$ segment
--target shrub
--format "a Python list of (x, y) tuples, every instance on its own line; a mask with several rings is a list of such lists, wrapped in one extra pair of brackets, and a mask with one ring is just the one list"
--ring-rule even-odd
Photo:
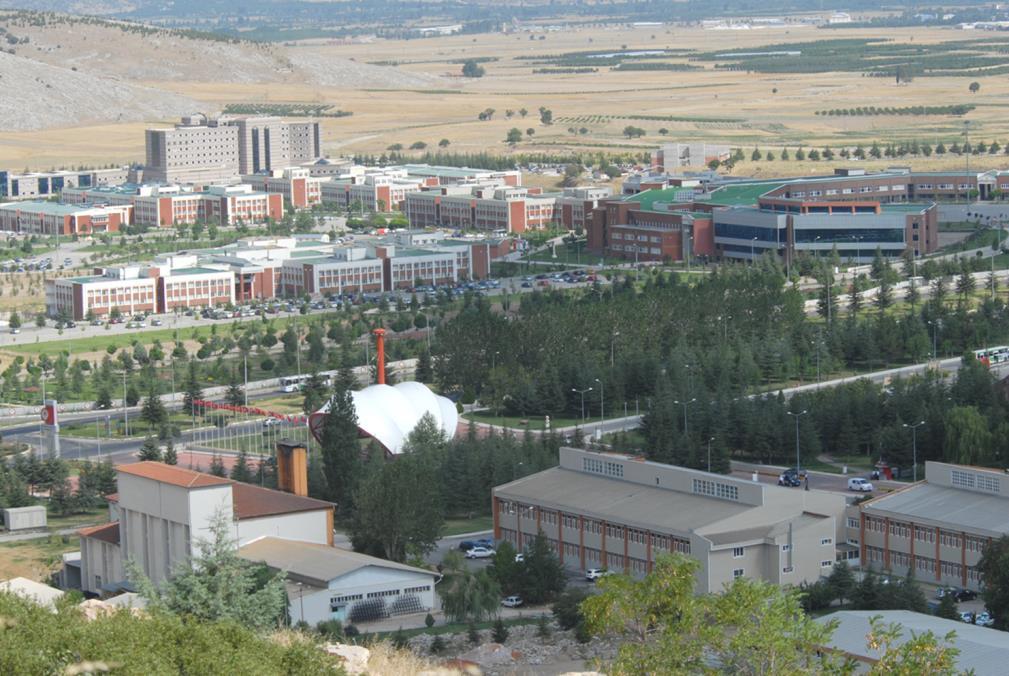
[(425, 623), (426, 627), (430, 628), (434, 626), (435, 622), (435, 620), (433, 616), (429, 613), (428, 613), (425, 618)]
[(493, 625), (492, 636), (493, 641), (497, 643), (502, 644), (506, 642), (509, 636), (509, 632), (502, 619), (503, 618), (498, 617)]
[(343, 638), (344, 634), (344, 630), (341, 621), (334, 619), (330, 619), (318, 623), (316, 628), (318, 632), (327, 639), (336, 640)]
[(446, 644), (443, 638), (439, 635), (434, 637), (434, 639), (430, 647), (430, 652), (433, 654), (438, 655), (444, 652), (446, 648)]
[(580, 605), (588, 595), (586, 591), (578, 588), (570, 588), (562, 593), (552, 607), (552, 612), (558, 624), (562, 629), (567, 630), (575, 628), (583, 619), (582, 614), (580, 609)]
[(480, 635), (475, 625), (471, 622), (468, 626), (467, 633), (467, 638), (469, 642), (473, 645), (478, 645), (481, 640)]

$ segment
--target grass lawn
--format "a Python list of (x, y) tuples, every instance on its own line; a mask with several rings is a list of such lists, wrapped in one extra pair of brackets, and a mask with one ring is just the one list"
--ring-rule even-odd
[(478, 516), (468, 519), (446, 519), (442, 534), (443, 538), (467, 533), (491, 530), (493, 527), (493, 516)]
[(108, 521), (108, 508), (97, 508), (78, 514), (71, 514), (64, 516), (55, 516), (50, 514), (48, 518), (48, 525), (50, 529), (54, 531), (91, 524), (102, 523)]
[[(488, 411), (477, 411), (464, 414), (463, 418), (483, 423), (519, 429), (543, 430), (545, 426), (544, 415), (523, 417), (495, 415)], [(578, 418), (551, 418), (550, 423), (553, 429), (565, 428), (599, 421), (598, 416), (586, 418), (584, 422)], [(624, 417), (622, 408), (617, 416), (606, 416), (607, 420), (620, 417)], [(633, 411), (629, 410), (628, 415), (633, 415)], [(586, 406), (588, 410), (589, 404), (587, 400)]]
[(79, 538), (75, 536), (65, 536), (51, 535), (42, 538), (0, 544), (0, 578), (5, 579), (20, 576), (37, 580), (43, 580), (60, 566), (62, 554), (79, 550)]
[(529, 259), (533, 261), (541, 261), (571, 265), (593, 265), (598, 266), (601, 259), (604, 265), (622, 265), (634, 261), (616, 257), (604, 257), (584, 251), (584, 246), (578, 251), (564, 245), (557, 245), (555, 259), (553, 252), (549, 249), (532, 254)]

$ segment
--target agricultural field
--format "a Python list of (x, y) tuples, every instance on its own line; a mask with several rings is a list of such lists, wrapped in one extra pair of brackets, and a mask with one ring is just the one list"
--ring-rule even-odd
[[(338, 44), (320, 40), (271, 46), (271, 58), (284, 59), (314, 73), (313, 80), (245, 77), (224, 82), (215, 80), (221, 69), (202, 75), (190, 68), (185, 77), (159, 78), (152, 71), (139, 84), (206, 102), (208, 110), (289, 112), (292, 116), (322, 110), (323, 148), (327, 154), (380, 154), (399, 143), (407, 157), (439, 148), (456, 153), (640, 156), (663, 141), (704, 140), (740, 147), (747, 158), (736, 164), (733, 174), (764, 176), (824, 172), (824, 162), (795, 160), (795, 150), (917, 141), (933, 145), (960, 142), (967, 121), (971, 141), (1009, 143), (1009, 52), (993, 35), (937, 27), (824, 29), (795, 25), (741, 31), (705, 30), (699, 27), (593, 25), (546, 33), (500, 33)], [(136, 160), (143, 157), (142, 124), (128, 123), (0, 134), (0, 165), (46, 168), (55, 164)], [(352, 64), (373, 69), (371, 78), (351, 86), (326, 78), (325, 64)], [(913, 158), (919, 170), (961, 167), (964, 158), (951, 154)], [(1009, 165), (1003, 151), (972, 157), (970, 167), (980, 169)], [(461, 75), (463, 61), (475, 59), (485, 75), (469, 78)], [(859, 161), (868, 169), (912, 160), (883, 158)], [(509, 145), (504, 140), (512, 127), (523, 131), (521, 142)], [(754, 147), (762, 149), (764, 160), (749, 160)], [(643, 136), (624, 135), (627, 127), (641, 128)], [(551, 124), (545, 124), (540, 109), (548, 111)], [(789, 161), (780, 159), (785, 148), (791, 150)], [(769, 149), (777, 159), (766, 161)]]

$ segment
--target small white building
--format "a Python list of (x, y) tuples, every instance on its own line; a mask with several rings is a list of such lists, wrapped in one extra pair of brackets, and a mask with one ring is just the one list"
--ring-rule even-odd
[(30, 601), (38, 605), (55, 611), (57, 600), (64, 596), (64, 592), (51, 586), (22, 577), (17, 577), (0, 583), (0, 593), (10, 593)]
[(42, 505), (29, 506), (3, 509), (3, 515), (4, 523), (8, 531), (13, 531), (39, 529), (44, 529), (47, 525), (47, 514), (46, 507)]
[(434, 585), (440, 577), (438, 573), (334, 547), (267, 536), (259, 538), (242, 546), (238, 552), (243, 558), (286, 572), (290, 604), (289, 612), (292, 623), (303, 621), (313, 626), (322, 621), (333, 619), (353, 623), (397, 615), (403, 615), (430, 611), (435, 604)]

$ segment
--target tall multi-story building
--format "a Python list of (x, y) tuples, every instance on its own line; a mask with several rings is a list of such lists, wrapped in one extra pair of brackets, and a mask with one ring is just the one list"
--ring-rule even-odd
[(208, 118), (202, 115), (186, 116), (172, 129), (150, 129), (146, 131), (146, 162), (144, 177), (147, 182), (176, 183), (209, 183), (227, 181), (238, 175), (272, 171), (311, 161), (318, 157), (320, 147), (318, 123), (312, 121), (289, 123), (275, 117)]
[(683, 168), (704, 168), (713, 160), (724, 161), (730, 158), (731, 148), (727, 145), (710, 144), (702, 142), (687, 142), (683, 143), (666, 143), (651, 153), (651, 163), (653, 168), (666, 172), (674, 172)]
[(311, 207), (322, 202), (322, 184), (325, 180), (310, 175), (308, 169), (301, 167), (290, 167), (266, 171), (256, 174), (246, 174), (241, 177), (242, 182), (251, 186), (255, 189), (268, 193), (280, 195), (294, 207), (299, 208)]
[(800, 491), (613, 454), (604, 454), (562, 447), (558, 466), (494, 488), (492, 502), (495, 538), (512, 542), (520, 552), (541, 531), (564, 567), (579, 571), (600, 567), (641, 577), (651, 571), (657, 554), (679, 552), (699, 562), (695, 589), (700, 593), (716, 592), (739, 576), (796, 586), (828, 575), (837, 558), (836, 539), (845, 535), (845, 495), (820, 491)]

